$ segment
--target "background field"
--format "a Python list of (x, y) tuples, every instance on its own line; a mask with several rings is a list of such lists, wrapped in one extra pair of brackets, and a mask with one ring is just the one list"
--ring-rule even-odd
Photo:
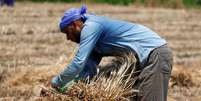
[(116, 5), (133, 5), (131, 4), (140, 5), (152, 7), (170, 7), (174, 8), (187, 7), (197, 7), (201, 6), (201, 0), (15, 0), (18, 1), (25, 1), (42, 2), (66, 2), (70, 3), (75, 2), (79, 2), (96, 3), (106, 3)]
[[(0, 8), (0, 81), (0, 101), (4, 99), (11, 100), (11, 99), (18, 100), (36, 100), (39, 94), (39, 85), (45, 84), (52, 76), (57, 74), (62, 69), (65, 64), (69, 63), (78, 45), (66, 40), (65, 36), (59, 32), (58, 25), (60, 18), (65, 10), (71, 7), (79, 7), (80, 4), (45, 3), (16, 3), (15, 8), (10, 8), (4, 7)], [(174, 55), (174, 63), (173, 78), (170, 84), (168, 96), (168, 101), (197, 101), (201, 100), (201, 32), (201, 13), (200, 9), (175, 9), (153, 8), (146, 8), (139, 6), (137, 7), (132, 5), (128, 6), (114, 6), (103, 4), (88, 5), (89, 11), (101, 15), (108, 16), (113, 18), (120, 19), (142, 24), (149, 27), (160, 34), (164, 38), (168, 41), (169, 45), (173, 51)]]

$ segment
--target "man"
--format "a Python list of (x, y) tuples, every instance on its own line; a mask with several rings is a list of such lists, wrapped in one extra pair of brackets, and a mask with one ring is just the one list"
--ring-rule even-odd
[(13, 7), (14, 5), (15, 0), (0, 0), (0, 6), (3, 6), (5, 4), (8, 6)]
[(88, 77), (92, 77), (97, 74), (96, 68), (100, 61), (103, 56), (117, 56), (127, 51), (134, 53), (137, 60), (137, 67), (141, 72), (138, 77), (136, 84), (134, 85), (136, 89), (139, 89), (142, 93), (141, 97), (137, 100), (148, 101), (167, 101), (167, 96), (168, 84), (171, 72), (172, 66), (172, 54), (170, 50), (167, 46), (167, 42), (150, 29), (144, 26), (134, 23), (124, 21), (116, 20), (101, 16), (93, 15), (86, 14), (86, 6), (82, 6), (81, 8), (72, 8), (66, 11), (63, 16), (60, 23), (60, 28), (62, 33), (66, 34), (68, 40), (79, 43), (79, 48), (74, 58), (70, 64), (60, 74), (53, 78), (51, 82), (53, 87), (58, 89), (69, 83), (78, 76), (82, 78)]

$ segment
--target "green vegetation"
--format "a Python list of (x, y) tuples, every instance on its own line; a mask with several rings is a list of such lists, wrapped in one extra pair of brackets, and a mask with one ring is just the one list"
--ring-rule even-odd
[(187, 7), (196, 7), (201, 6), (201, 0), (182, 0), (184, 5)]
[(94, 2), (101, 3), (105, 3), (114, 4), (127, 5), (134, 3), (136, 0), (94, 0)]
[[(196, 7), (201, 6), (201, 0), (30, 0), (28, 1), (39, 2), (83, 2), (100, 3), (106, 3), (116, 5), (128, 5), (135, 4), (147, 6), (152, 7), (168, 7), (173, 8), (190, 7)], [(16, 0), (19, 1), (27, 1), (25, 0)]]
[(76, 2), (80, 0), (32, 0), (30, 1), (37, 2)]

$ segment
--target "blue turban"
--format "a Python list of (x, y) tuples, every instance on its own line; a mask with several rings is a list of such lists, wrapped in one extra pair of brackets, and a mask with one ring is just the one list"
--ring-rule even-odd
[(65, 11), (64, 15), (61, 19), (60, 24), (59, 24), (61, 32), (67, 25), (68, 25), (72, 22), (79, 19), (83, 17), (83, 16), (86, 12), (87, 11), (87, 7), (84, 5), (83, 4), (81, 8), (72, 8), (66, 11)]

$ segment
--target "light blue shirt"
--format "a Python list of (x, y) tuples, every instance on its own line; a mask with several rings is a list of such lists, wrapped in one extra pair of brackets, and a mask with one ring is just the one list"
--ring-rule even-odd
[(99, 63), (101, 60), (102, 56), (109, 55), (115, 55), (119, 53), (121, 49), (128, 49), (136, 53), (138, 57), (141, 64), (144, 64), (149, 54), (152, 50), (165, 44), (166, 44), (166, 41), (159, 36), (154, 32), (148, 28), (142, 25), (134, 23), (132, 23), (124, 21), (116, 20), (101, 16), (91, 15), (85, 15), (84, 18), (85, 19), (84, 26), (81, 32), (81, 35), (79, 48), (74, 58), (70, 64), (57, 76), (53, 78), (52, 83), (56, 85), (61, 86), (65, 84), (74, 79), (77, 74), (81, 77), (90, 76), (92, 76), (96, 74), (96, 67)]

